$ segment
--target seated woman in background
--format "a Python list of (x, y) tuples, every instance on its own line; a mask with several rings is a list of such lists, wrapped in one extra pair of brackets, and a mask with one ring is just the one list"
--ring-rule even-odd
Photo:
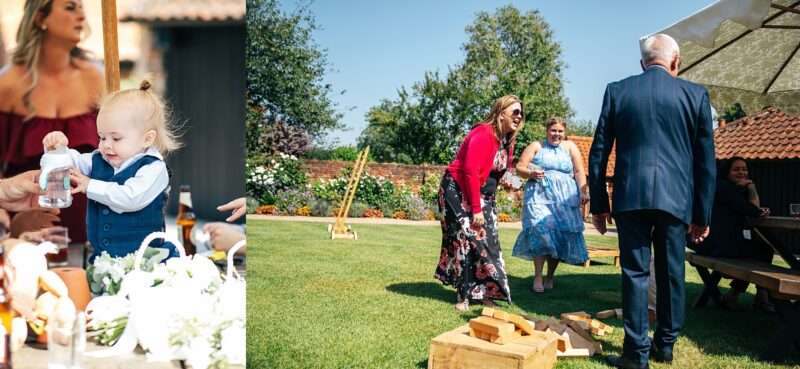
[[(708, 238), (703, 242), (695, 246), (695, 251), (699, 254), (709, 256), (731, 258), (750, 258), (765, 262), (771, 263), (773, 256), (773, 252), (768, 246), (751, 240), (750, 233), (746, 226), (746, 217), (762, 217), (769, 214), (769, 210), (765, 208), (760, 208), (760, 202), (754, 182), (749, 178), (746, 160), (740, 157), (734, 157), (720, 163), (718, 174), (715, 197), (710, 225), (712, 230)], [(746, 290), (748, 282), (734, 279), (731, 283), (731, 288), (722, 298), (722, 302), (725, 307), (736, 309), (738, 296)], [(754, 308), (774, 313), (774, 308), (769, 299), (768, 291), (758, 286)]]

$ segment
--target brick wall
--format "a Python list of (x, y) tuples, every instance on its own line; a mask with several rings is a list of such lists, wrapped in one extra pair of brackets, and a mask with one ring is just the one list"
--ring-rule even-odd
[[(422, 184), (431, 174), (442, 174), (447, 166), (440, 165), (411, 165), (388, 163), (367, 163), (365, 171), (372, 175), (381, 176), (391, 181), (395, 184), (404, 184), (416, 188)], [(311, 182), (321, 179), (332, 179), (338, 177), (344, 167), (351, 166), (355, 162), (339, 161), (333, 161), (311, 160), (306, 159), (303, 166)]]

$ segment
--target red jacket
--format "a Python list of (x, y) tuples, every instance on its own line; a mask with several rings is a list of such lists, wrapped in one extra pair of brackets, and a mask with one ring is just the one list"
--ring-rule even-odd
[[(493, 167), (495, 157), (500, 146), (500, 142), (495, 136), (493, 126), (488, 123), (480, 123), (471, 130), (464, 140), (459, 149), (454, 160), (448, 165), (448, 170), (462, 191), (464, 198), (468, 201), (472, 214), (481, 212), (480, 201), (480, 189), (487, 179)], [(512, 143), (509, 148), (508, 155), (508, 167), (510, 168), (512, 164), (514, 144)]]

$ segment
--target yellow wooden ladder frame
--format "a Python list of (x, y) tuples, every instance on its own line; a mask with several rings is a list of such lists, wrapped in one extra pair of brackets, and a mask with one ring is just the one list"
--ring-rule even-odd
[(345, 221), (359, 184), (361, 175), (366, 164), (369, 152), (369, 146), (359, 153), (356, 160), (351, 174), (349, 179), (347, 188), (338, 211), (335, 224), (328, 226), (328, 231), (332, 240), (339, 238), (357, 240), (358, 238), (357, 233), (351, 229), (351, 227), (345, 224)]

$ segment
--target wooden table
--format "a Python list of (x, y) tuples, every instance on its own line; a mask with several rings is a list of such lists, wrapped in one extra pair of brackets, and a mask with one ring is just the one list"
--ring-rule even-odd
[[(82, 369), (172, 369), (181, 368), (179, 361), (163, 362), (148, 362), (146, 357), (139, 347), (137, 351), (124, 355), (107, 358), (94, 358), (84, 355), (82, 362)], [(40, 369), (47, 368), (48, 353), (46, 349), (38, 349), (27, 345), (22, 348), (13, 354), (14, 369)], [(104, 346), (99, 346), (92, 342), (87, 342), (86, 352), (90, 352), (109, 348)], [(244, 368), (244, 365), (231, 365), (232, 369)]]
[[(145, 355), (141, 352), (134, 352), (127, 355), (101, 359), (84, 356), (82, 362), (83, 364), (82, 369), (171, 369), (180, 368), (179, 362), (156, 362), (148, 363)], [(26, 345), (12, 354), (15, 369), (38, 369), (47, 368), (48, 353), (46, 349), (39, 349)], [(91, 342), (87, 342), (87, 352), (95, 351), (103, 349), (107, 347), (97, 345)]]
[[(776, 232), (800, 231), (800, 219), (784, 217), (764, 217), (749, 220), (754, 240), (758, 240), (768, 245), (786, 261), (790, 268), (783, 267), (750, 259), (733, 259), (704, 256), (693, 253), (687, 253), (686, 259), (692, 265), (696, 267), (704, 284), (703, 291), (695, 303), (695, 307), (705, 306), (709, 300), (719, 303), (720, 295), (717, 285), (723, 276), (750, 282), (768, 290), (776, 308), (781, 323), (780, 327), (770, 340), (767, 350), (762, 354), (762, 358), (771, 361), (778, 361), (784, 358), (787, 352), (795, 351), (795, 346), (800, 346), (800, 260), (791, 247), (782, 243), (776, 236)], [(709, 270), (716, 271), (711, 274)]]

